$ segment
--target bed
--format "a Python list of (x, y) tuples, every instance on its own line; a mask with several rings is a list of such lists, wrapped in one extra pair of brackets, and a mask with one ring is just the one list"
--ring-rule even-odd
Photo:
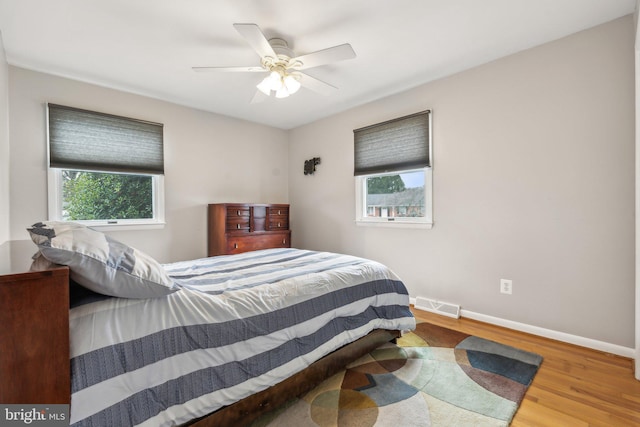
[(42, 255), (49, 260), (69, 266), (73, 282), (70, 316), (71, 357), (71, 426), (135, 425), (162, 426), (185, 425), (246, 425), (262, 411), (270, 409), (307, 390), (351, 361), (404, 331), (415, 328), (406, 287), (395, 274), (379, 263), (347, 255), (290, 248), (264, 250), (160, 265), (144, 254), (89, 228), (67, 223), (38, 223), (29, 230)]

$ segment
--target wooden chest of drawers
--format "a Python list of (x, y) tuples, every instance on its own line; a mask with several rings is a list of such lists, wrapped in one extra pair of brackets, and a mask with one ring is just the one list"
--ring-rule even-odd
[(250, 204), (224, 203), (208, 205), (208, 256), (239, 253), (256, 250), (291, 246), (289, 223), (289, 204)]
[(53, 264), (45, 260), (32, 261), (31, 256), (38, 251), (32, 241), (10, 241), (0, 245), (0, 404), (70, 404), (69, 321), (69, 268)]

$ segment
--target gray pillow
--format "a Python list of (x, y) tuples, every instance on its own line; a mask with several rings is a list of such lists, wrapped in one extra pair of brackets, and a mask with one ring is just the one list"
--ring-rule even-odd
[(154, 298), (170, 294), (180, 289), (169, 277), (161, 265), (151, 257), (108, 236), (78, 223), (50, 221), (37, 223), (28, 229), (32, 240), (39, 248), (43, 256), (51, 262), (69, 266), (71, 278), (79, 284), (95, 292), (116, 297), (131, 298)]

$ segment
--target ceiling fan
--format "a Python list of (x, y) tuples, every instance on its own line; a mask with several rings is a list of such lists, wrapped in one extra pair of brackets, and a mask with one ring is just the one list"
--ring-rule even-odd
[(275, 92), (276, 98), (283, 98), (293, 94), (302, 86), (319, 93), (327, 95), (336, 90), (337, 88), (300, 71), (339, 61), (355, 58), (356, 54), (349, 43), (343, 44), (300, 56), (296, 56), (288, 46), (287, 42), (280, 38), (272, 38), (268, 40), (256, 24), (246, 23), (235, 23), (234, 27), (246, 40), (261, 58), (261, 66), (233, 67), (192, 67), (194, 71), (199, 72), (221, 71), (226, 72), (266, 72), (270, 73), (257, 86), (257, 91), (251, 103), (261, 101)]

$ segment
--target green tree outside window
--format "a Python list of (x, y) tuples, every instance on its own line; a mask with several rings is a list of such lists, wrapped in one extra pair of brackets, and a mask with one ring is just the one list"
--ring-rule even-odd
[(369, 178), (367, 181), (367, 188), (368, 194), (386, 194), (400, 192), (406, 189), (405, 185), (400, 175), (388, 175), (386, 176), (381, 176)]
[(105, 220), (153, 218), (153, 201), (152, 180), (151, 176), (64, 170), (62, 174), (63, 180), (63, 217), (68, 220)]

